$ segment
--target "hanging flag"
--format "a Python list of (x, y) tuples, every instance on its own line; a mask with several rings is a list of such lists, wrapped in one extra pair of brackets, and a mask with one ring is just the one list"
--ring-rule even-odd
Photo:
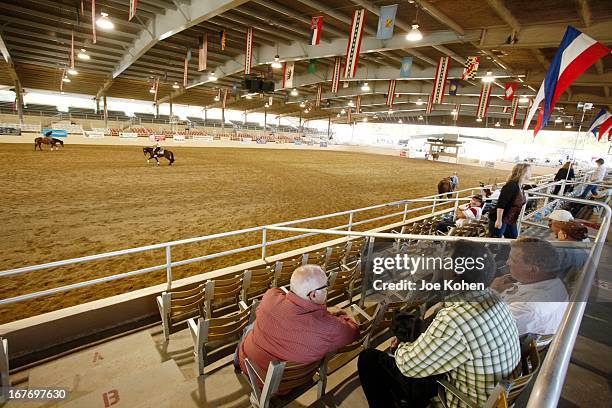
[(402, 61), (401, 67), (400, 70), (400, 78), (409, 78), (410, 76), (411, 69), (413, 60), (412, 61), (412, 57), (404, 57)]
[(96, 36), (96, 17), (95, 0), (91, 0), (92, 12), (92, 29), (93, 41), (94, 45), (97, 41)]
[(513, 100), (516, 91), (517, 85), (517, 83), (513, 82), (509, 82), (505, 84), (505, 92), (504, 99), (507, 100)]
[(317, 86), (317, 91), (315, 105), (318, 109), (319, 108), (321, 104), (322, 92), (322, 86), (323, 85), (319, 84)]
[(390, 107), (394, 106), (393, 105), (394, 100), (395, 96), (396, 80), (391, 80), (389, 83), (388, 91), (386, 101), (386, 105)]
[(309, 62), (307, 70), (307, 72), (311, 74), (315, 74), (316, 72), (316, 59), (310, 59)]
[(443, 101), (444, 93), (450, 62), (450, 57), (440, 57), (436, 72), (436, 75), (434, 79), (434, 83), (430, 100), (430, 104), (441, 104)]
[(72, 31), (71, 34), (71, 48), (70, 61), (70, 65), (71, 69), (74, 69), (75, 67), (74, 54), (74, 31)]
[(198, 71), (202, 71), (207, 69), (207, 54), (208, 40), (206, 32), (205, 34), (199, 36), (198, 59)]
[(592, 122), (587, 133), (593, 133), (597, 138), (599, 142), (603, 136), (612, 129), (612, 115), (603, 107)]
[(431, 103), (432, 99), (431, 95), (428, 99), (428, 101), (426, 107), (426, 114), (431, 114), (431, 113), (433, 109), (433, 103)]
[(224, 30), (219, 32), (220, 42), (220, 50), (223, 51), (225, 50), (226, 46), (226, 31)]
[(154, 91), (154, 100), (156, 103), (158, 98), (159, 82), (159, 77), (156, 77), (154, 80), (154, 85), (153, 83)]
[(492, 82), (483, 82), (479, 100), (476, 115), (477, 118), (485, 118), (488, 108), (492, 86)]
[(597, 61), (611, 52), (609, 48), (569, 25), (546, 74), (541, 86), (535, 98), (524, 125), (524, 130), (527, 129), (536, 110), (542, 102), (544, 106), (541, 127), (536, 125), (534, 129), (534, 137), (540, 129), (546, 125), (552, 113), (557, 100), (578, 77)]
[(253, 29), (248, 27), (246, 37), (246, 49), (245, 56), (244, 71), (245, 75), (251, 75), (252, 57), (253, 34)]
[(525, 111), (525, 115), (524, 116), (523, 121), (526, 122), (528, 115), (529, 112), (533, 104), (533, 99), (529, 99), (529, 102), (527, 107)]
[(509, 125), (511, 126), (515, 126), (518, 112), (519, 104), (518, 100), (519, 98), (515, 96), (512, 101), (511, 110), (511, 115)]
[(459, 81), (455, 79), (451, 79), (449, 85), (449, 95), (456, 96), (458, 91), (459, 85)]
[(284, 64), (283, 77), (283, 81), (282, 88), (289, 88), (293, 87), (294, 72), (295, 66), (295, 62), (285, 62)]
[(130, 21), (136, 14), (137, 4), (137, 0), (130, 0), (129, 19)]
[(467, 58), (464, 64), (464, 69), (463, 74), (461, 79), (464, 80), (471, 79), (475, 79), (477, 71), (479, 66), (480, 58), (479, 56), (471, 56)]
[(376, 39), (388, 39), (392, 38), (394, 29), (395, 18), (398, 6), (397, 3), (393, 5), (381, 6), (379, 18)]
[(347, 123), (350, 124), (352, 123), (352, 110), (353, 109), (349, 108), (347, 110)]
[(188, 77), (188, 68), (189, 60), (187, 56), (186, 57), (184, 60), (184, 69), (183, 82), (183, 86), (186, 87), (187, 87)]
[(361, 95), (358, 95), (356, 99), (356, 103), (355, 112), (356, 114), (360, 114), (361, 112)]
[(331, 88), (331, 92), (333, 93), (337, 93), (338, 91), (340, 77), (341, 65), (341, 58), (336, 56), (335, 60), (332, 79)]
[(222, 104), (222, 108), (224, 109), (226, 108), (227, 94), (228, 93), (227, 88), (224, 88), (223, 91)]
[(320, 44), (320, 39), (322, 28), (323, 20), (323, 16), (314, 16), (316, 17), (312, 17), (310, 29), (311, 29), (310, 45), (316, 45)]
[(345, 78), (354, 78), (357, 68), (359, 55), (365, 23), (366, 10), (364, 9), (354, 10), (350, 33), (346, 53), (344, 75)]

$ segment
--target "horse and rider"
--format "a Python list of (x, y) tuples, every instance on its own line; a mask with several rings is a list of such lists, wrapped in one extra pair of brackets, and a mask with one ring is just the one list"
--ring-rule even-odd
[(64, 146), (64, 142), (62, 140), (58, 139), (52, 137), (52, 131), (47, 131), (44, 137), (39, 137), (35, 138), (34, 143), (34, 149), (40, 149), (42, 152), (42, 144), (50, 145), (51, 151), (55, 150), (59, 150), (58, 144), (62, 147)]
[(159, 167), (160, 163), (157, 157), (165, 157), (169, 162), (170, 167), (175, 160), (172, 152), (166, 149), (164, 149), (158, 141), (155, 147), (143, 147), (143, 153), (145, 156), (150, 155), (147, 159), (147, 163), (149, 163), (151, 159), (155, 159)]

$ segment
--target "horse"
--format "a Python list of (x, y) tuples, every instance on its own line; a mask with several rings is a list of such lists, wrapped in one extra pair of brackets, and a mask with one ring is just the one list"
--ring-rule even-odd
[[(155, 149), (156, 148), (148, 147), (143, 147), (143, 153), (146, 157), (147, 153), (149, 156), (147, 159), (147, 163), (149, 163), (151, 159), (155, 159), (159, 167), (160, 163), (157, 157), (158, 156), (153, 153)], [(175, 160), (173, 154), (170, 150), (164, 149), (162, 156), (168, 160), (169, 161), (169, 165), (171, 166)]]
[(46, 144), (51, 146), (51, 152), (55, 149), (59, 150), (59, 147), (56, 147), (56, 144), (58, 144), (62, 147), (64, 146), (64, 142), (62, 140), (54, 138), (49, 136), (44, 136), (46, 137), (39, 137), (35, 138), (34, 145), (35, 151), (38, 147), (42, 152), (42, 144)]
[(438, 194), (441, 195), (445, 193), (447, 193), (447, 197), (449, 198), (453, 195), (449, 194), (453, 192), (453, 189), (452, 184), (449, 176), (439, 181), (438, 185), (437, 186), (438, 190)]

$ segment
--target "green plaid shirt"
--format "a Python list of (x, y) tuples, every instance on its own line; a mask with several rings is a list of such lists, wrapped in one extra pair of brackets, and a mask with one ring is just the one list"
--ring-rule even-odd
[[(507, 305), (488, 290), (470, 294), (470, 301), (454, 302), (446, 302), (426, 331), (414, 343), (401, 343), (395, 354), (396, 363), (401, 372), (407, 377), (424, 377), (445, 374), (448, 381), (480, 405), (484, 404), (489, 394), (499, 381), (510, 376), (520, 361), (520, 350), (517, 327)], [(467, 406), (447, 391), (446, 400), (450, 408)]]

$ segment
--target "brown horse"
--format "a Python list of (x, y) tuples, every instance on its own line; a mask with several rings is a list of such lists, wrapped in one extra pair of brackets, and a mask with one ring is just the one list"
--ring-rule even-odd
[(451, 178), (447, 177), (439, 181), (438, 185), (437, 186), (438, 190), (438, 194), (441, 195), (445, 193), (447, 193), (447, 197), (451, 197), (451, 194), (450, 194), (453, 190), (452, 184), (450, 179)]
[(64, 143), (62, 142), (64, 141), (48, 136), (44, 137), (39, 137), (35, 138), (34, 145), (35, 151), (38, 147), (42, 152), (42, 144), (46, 144), (51, 146), (51, 151), (55, 150), (53, 149), (59, 150), (59, 147), (55, 146), (58, 144), (63, 147)]

